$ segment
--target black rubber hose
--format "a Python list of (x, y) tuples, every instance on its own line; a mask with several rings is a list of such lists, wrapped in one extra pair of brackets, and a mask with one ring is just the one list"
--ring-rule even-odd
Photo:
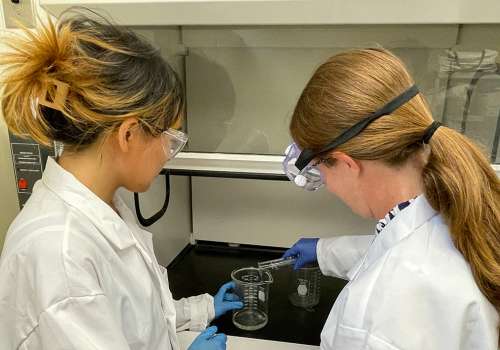
[(140, 203), (139, 194), (135, 192), (134, 195), (135, 210), (139, 221), (142, 226), (146, 227), (150, 226), (159, 220), (165, 213), (168, 208), (170, 196), (170, 174), (165, 169), (159, 174), (165, 176), (165, 198), (164, 203), (162, 207), (159, 211), (149, 218), (144, 218), (141, 212), (140, 207)]

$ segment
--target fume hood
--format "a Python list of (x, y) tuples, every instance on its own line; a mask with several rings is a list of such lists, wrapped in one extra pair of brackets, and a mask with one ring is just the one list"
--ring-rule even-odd
[[(140, 195), (141, 210), (146, 218), (161, 209), (167, 195), (171, 198), (168, 210), (149, 230), (153, 232), (158, 260), (164, 266), (171, 264), (171, 281), (187, 289), (173, 289), (174, 296), (196, 294), (196, 288), (210, 289), (212, 285), (195, 284), (205, 277), (194, 268), (211, 264), (217, 279), (225, 279), (230, 265), (217, 257), (222, 248), (230, 250), (231, 264), (242, 261), (253, 264), (259, 256), (276, 257), (301, 236), (329, 236), (373, 233), (374, 223), (357, 217), (343, 204), (325, 191), (306, 193), (289, 183), (282, 170), (283, 151), (290, 142), (288, 123), (299, 94), (316, 67), (331, 55), (349, 49), (380, 45), (394, 51), (408, 66), (422, 92), (427, 98), (436, 119), (447, 123), (483, 144), (495, 168), (499, 171), (500, 99), (500, 75), (497, 67), (500, 48), (500, 2), (496, 0), (473, 1), (467, 0), (377, 1), (361, 0), (112, 0), (40, 0), (40, 5), (55, 17), (74, 6), (88, 7), (110, 18), (119, 25), (129, 26), (157, 46), (166, 60), (175, 68), (184, 82), (187, 104), (187, 116), (184, 126), (190, 137), (187, 149), (165, 166), (164, 173), (169, 176), (170, 191), (166, 194), (164, 177), (160, 175), (148, 192)], [(34, 178), (26, 183), (17, 178), (7, 185), (16, 188), (21, 204), (28, 197)], [(15, 175), (18, 150), (25, 152), (17, 139), (11, 139), (12, 167)], [(48, 153), (31, 144), (32, 156), (42, 162)], [(204, 252), (194, 254), (189, 243), (201, 243)], [(333, 297), (323, 304), (321, 316), (325, 318)], [(188, 274), (193, 276), (192, 284), (178, 282)], [(132, 194), (123, 191), (129, 205), (134, 206)], [(295, 336), (297, 342), (315, 343)], [(337, 293), (343, 286), (332, 283)], [(280, 332), (274, 340), (285, 340)], [(302, 314), (306, 323), (310, 322), (307, 314)]]

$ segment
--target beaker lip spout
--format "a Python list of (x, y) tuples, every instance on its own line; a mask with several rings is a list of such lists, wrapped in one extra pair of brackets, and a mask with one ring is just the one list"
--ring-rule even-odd
[[(255, 267), (244, 267), (246, 268), (242, 268), (234, 270), (233, 270), (231, 274), (231, 278), (237, 283), (245, 285), (254, 285), (254, 286), (270, 284), (273, 283), (273, 278), (271, 274), (267, 271), (262, 270)], [(261, 277), (259, 281), (245, 281), (237, 277), (237, 275), (245, 271), (254, 273), (258, 273)]]

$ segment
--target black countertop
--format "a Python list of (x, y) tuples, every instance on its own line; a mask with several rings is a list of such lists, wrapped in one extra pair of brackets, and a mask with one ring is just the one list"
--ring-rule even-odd
[[(319, 345), (321, 331), (336, 298), (347, 282), (343, 280), (329, 277), (322, 277), (320, 303), (312, 309), (308, 310), (293, 306), (288, 299), (291, 268), (283, 268), (272, 272), (274, 281), (270, 290), (268, 324), (262, 329), (255, 331), (245, 331), (237, 328), (233, 325), (231, 312), (211, 323), (218, 327), (220, 332), (230, 335), (271, 340), (314, 345)], [(199, 242), (194, 246), (188, 246), (183, 251), (168, 267), (170, 288), (175, 299), (206, 293), (214, 295), (222, 284), (231, 280), (231, 272), (236, 269), (249, 266), (256, 266), (257, 262), (281, 257), (284, 249), (251, 246), (229, 247), (225, 244)]]

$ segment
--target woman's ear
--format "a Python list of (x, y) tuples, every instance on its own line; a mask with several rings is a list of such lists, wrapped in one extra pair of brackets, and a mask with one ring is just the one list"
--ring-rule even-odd
[(359, 174), (361, 171), (361, 163), (356, 160), (343, 152), (337, 151), (331, 153), (331, 158), (335, 159), (339, 166), (350, 172), (352, 172), (355, 174)]
[(128, 118), (122, 122), (117, 131), (117, 137), (118, 145), (121, 151), (126, 153), (129, 152), (131, 144), (138, 136), (138, 132), (140, 131), (139, 124), (138, 120), (134, 118)]

